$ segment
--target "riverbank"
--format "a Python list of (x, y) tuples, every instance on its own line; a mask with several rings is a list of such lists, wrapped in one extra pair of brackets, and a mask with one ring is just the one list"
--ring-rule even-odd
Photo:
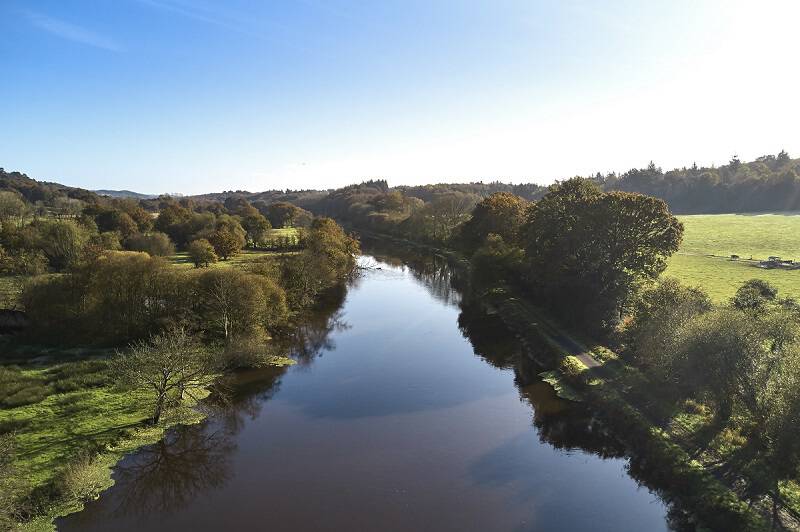
[[(200, 423), (207, 417), (200, 403), (211, 394), (208, 388), (195, 391), (180, 404), (168, 410), (157, 425), (151, 424), (153, 396), (148, 390), (121, 388), (109, 372), (108, 360), (111, 352), (94, 350), (71, 350), (60, 353), (39, 349), (37, 357), (17, 355), (17, 365), (0, 367), (0, 383), (4, 384), (0, 398), (0, 428), (13, 436), (13, 455), (10, 478), (6, 478), (8, 494), (24, 501), (17, 530), (32, 532), (53, 531), (55, 519), (82, 510), (86, 501), (95, 499), (113, 484), (112, 469), (126, 455), (140, 448), (160, 441), (168, 430), (178, 426)], [(294, 361), (277, 356), (274, 365), (286, 365)]]
[(238, 374), (230, 403), (208, 422), (171, 432), (165, 442), (132, 454), (115, 471), (116, 485), (77, 514), (57, 522), (62, 531), (172, 532), (223, 529), (233, 522), (241, 530), (457, 530), (468, 532), (527, 530), (596, 530), (604, 532), (667, 531), (670, 507), (627, 472), (628, 462), (623, 448), (583, 405), (561, 402), (540, 379), (520, 380), (519, 344), (496, 318), (487, 317), (469, 294), (458, 288), (463, 277), (442, 259), (427, 253), (404, 253), (395, 245), (367, 249), (363, 272), (352, 283), (342, 307), (307, 335), (310, 348), (294, 367), (275, 379), (273, 371)]
[[(572, 394), (575, 390), (580, 399), (595, 407), (606, 423), (625, 444), (647, 464), (645, 476), (652, 485), (664, 492), (666, 498), (689, 510), (696, 518), (698, 527), (713, 530), (768, 530), (770, 526), (759, 512), (739, 498), (735, 492), (712, 475), (664, 430), (656, 425), (625, 392), (645, 377), (637, 370), (625, 364), (612, 352), (598, 345), (589, 346), (560, 330), (537, 309), (505, 287), (497, 287), (486, 292), (484, 301), (519, 338), (527, 356), (541, 366), (556, 368), (549, 373), (558, 372)], [(590, 357), (594, 364), (587, 365), (582, 357)]]
[[(690, 438), (680, 438), (681, 423), (696, 421), (689, 412), (659, 420), (650, 403), (652, 398), (641, 391), (650, 389), (645, 376), (622, 360), (613, 352), (587, 338), (580, 338), (562, 328), (512, 288), (503, 284), (486, 289), (478, 298), (490, 313), (496, 314), (521, 342), (525, 355), (547, 371), (544, 377), (562, 397), (589, 403), (628, 447), (636, 458), (643, 477), (679, 507), (687, 511), (697, 527), (715, 530), (766, 530), (771, 528), (766, 515), (771, 512), (766, 503), (756, 504), (748, 503), (733, 489), (738, 477), (710, 473), (708, 461), (702, 461)], [(370, 236), (438, 254), (465, 268), (469, 267), (467, 259), (457, 253), (398, 238), (366, 233)], [(790, 518), (791, 510), (782, 517)]]
[(146, 390), (128, 390), (116, 386), (108, 365), (108, 356), (89, 350), (83, 352), (74, 350), (66, 354), (46, 354), (26, 360), (20, 357), (17, 364), (0, 368), (3, 386), (0, 426), (4, 432), (13, 435), (13, 458), (10, 464), (11, 473), (6, 480), (7, 496), (23, 500), (20, 530), (31, 531), (54, 530), (53, 519), (81, 510), (85, 501), (93, 499), (113, 484), (111, 469), (124, 455), (142, 446), (157, 442), (169, 428), (182, 424), (197, 423), (205, 417), (196, 407), (197, 402), (209, 394), (206, 389), (169, 412), (158, 425), (147, 424), (152, 412), (150, 396)]

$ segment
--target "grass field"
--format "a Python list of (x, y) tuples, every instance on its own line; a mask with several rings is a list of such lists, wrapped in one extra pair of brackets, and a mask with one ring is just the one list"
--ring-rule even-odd
[[(224, 261), (219, 261), (211, 265), (211, 267), (228, 267), (241, 265), (248, 262), (258, 260), (266, 256), (287, 253), (284, 251), (258, 251), (246, 249), (239, 254)], [(180, 252), (168, 257), (169, 261), (175, 266), (181, 268), (193, 268), (194, 266), (186, 252)], [(270, 239), (288, 238), (293, 240), (297, 237), (298, 231), (296, 228), (283, 228), (279, 229), (270, 229)]]
[(170, 410), (157, 426), (144, 423), (152, 413), (153, 396), (148, 390), (127, 390), (115, 386), (106, 361), (107, 357), (88, 351), (83, 355), (75, 353), (42, 356), (40, 363), (30, 362), (22, 366), (0, 364), (0, 434), (14, 434), (14, 455), (15, 489), (21, 497), (44, 488), (45, 506), (37, 509), (38, 518), (19, 529), (25, 531), (53, 530), (52, 518), (81, 509), (84, 500), (90, 499), (112, 484), (111, 468), (124, 455), (144, 445), (156, 442), (162, 438), (164, 430), (177, 424), (196, 423), (204, 416), (193, 408), (195, 400), (186, 401), (181, 407)]
[(764, 279), (778, 288), (781, 296), (800, 299), (800, 270), (767, 270), (756, 267), (757, 263), (744, 260), (737, 262), (729, 260), (730, 255), (735, 254), (745, 259), (752, 257), (755, 261), (776, 255), (786, 259), (800, 259), (800, 213), (778, 213), (774, 214), (732, 214), (679, 216), (685, 227), (684, 240), (679, 253), (672, 257), (665, 275), (676, 277), (691, 285), (701, 286), (715, 301), (722, 302), (730, 298), (744, 281), (753, 278)]
[[(274, 256), (280, 254), (280, 252), (264, 251), (243, 250), (238, 255), (231, 257), (225, 261), (219, 261), (210, 265), (213, 268), (221, 268), (237, 266), (250, 262), (255, 261), (270, 255)], [(187, 252), (180, 252), (168, 257), (170, 263), (177, 267), (189, 269), (195, 267)]]
[(293, 238), (297, 236), (298, 230), (297, 228), (289, 227), (291, 228), (270, 229), (270, 238), (286, 237)]

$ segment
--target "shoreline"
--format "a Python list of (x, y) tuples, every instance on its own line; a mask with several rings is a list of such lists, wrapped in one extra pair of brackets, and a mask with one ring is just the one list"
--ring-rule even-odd
[[(566, 399), (589, 402), (619, 439), (655, 471), (653, 477), (646, 479), (670, 501), (676, 503), (696, 520), (695, 525), (716, 530), (769, 530), (770, 526), (762, 512), (742, 500), (732, 489), (709, 472), (679, 444), (615, 389), (613, 380), (623, 373), (639, 371), (620, 360), (617, 355), (603, 346), (590, 342), (593, 347), (578, 355), (564, 345), (584, 346), (547, 317), (523, 295), (514, 295), (513, 287), (497, 284), (476, 296), (482, 307), (499, 318), (521, 343), (523, 355), (543, 369), (548, 383)], [(454, 251), (393, 236), (347, 227), (355, 232), (380, 241), (388, 241), (435, 253), (461, 268), (469, 269), (468, 259)], [(587, 356), (596, 363), (585, 362)]]

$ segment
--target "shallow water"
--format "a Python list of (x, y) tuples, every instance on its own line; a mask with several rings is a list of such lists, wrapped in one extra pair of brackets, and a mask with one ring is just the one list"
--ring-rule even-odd
[(215, 412), (204, 425), (173, 430), (165, 441), (128, 456), (115, 470), (116, 485), (79, 513), (58, 521), (59, 530), (169, 531), (228, 530), (415, 530), (501, 531), (532, 530), (654, 531), (667, 529), (667, 505), (629, 476), (620, 447), (582, 407), (560, 401), (536, 376), (538, 370), (518, 361), (516, 343), (497, 321), (461, 300), (445, 264), (432, 259), (415, 262), (415, 266), (370, 260), (372, 267), (350, 288), (340, 311), (326, 314), (306, 329), (299, 364), (287, 370), (263, 370), (238, 375), (234, 403)]

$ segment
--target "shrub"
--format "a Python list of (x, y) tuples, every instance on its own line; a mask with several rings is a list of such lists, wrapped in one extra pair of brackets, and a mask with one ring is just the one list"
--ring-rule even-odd
[(109, 479), (108, 468), (97, 459), (97, 455), (87, 452), (82, 452), (65, 468), (58, 482), (58, 490), (68, 497), (80, 500), (89, 500), (107, 486)]
[(168, 256), (174, 254), (176, 248), (166, 233), (158, 232), (153, 232), (148, 234), (136, 234), (128, 238), (126, 242), (126, 248), (133, 251), (138, 251), (145, 252), (153, 256)]
[(558, 369), (570, 380), (576, 380), (580, 378), (587, 369), (587, 367), (576, 358), (570, 355), (565, 357), (561, 362)]

